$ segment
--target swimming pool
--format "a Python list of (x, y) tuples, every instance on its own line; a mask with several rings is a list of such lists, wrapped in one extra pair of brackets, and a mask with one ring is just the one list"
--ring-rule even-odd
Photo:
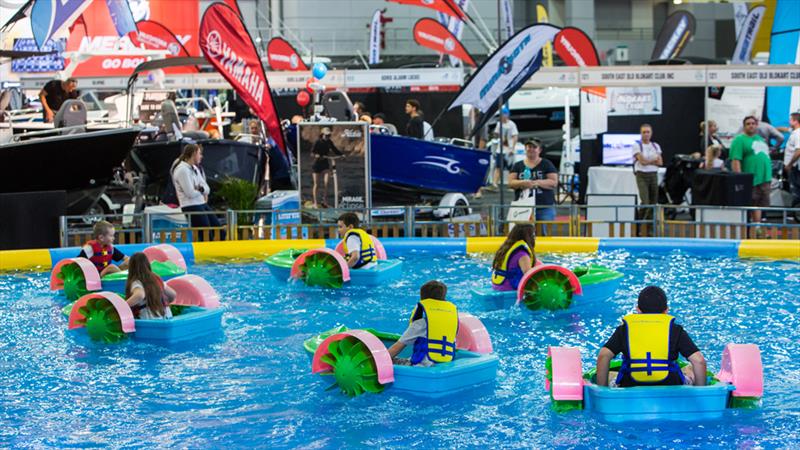
[[(0, 403), (0, 446), (78, 446), (335, 448), (366, 446), (436, 448), (492, 446), (540, 448), (544, 446), (593, 447), (609, 444), (619, 446), (786, 448), (800, 445), (800, 317), (800, 262), (702, 258), (675, 251), (667, 255), (646, 255), (619, 250), (595, 254), (543, 255), (545, 260), (570, 267), (587, 262), (601, 263), (626, 273), (616, 297), (601, 306), (575, 302), (569, 311), (533, 312), (521, 309), (497, 310), (471, 297), (469, 289), (487, 282), (489, 266), (488, 254), (477, 258), (416, 252), (406, 255), (403, 279), (379, 289), (352, 287), (338, 291), (310, 290), (299, 284), (276, 285), (263, 264), (203, 264), (189, 270), (207, 279), (221, 294), (225, 311), (224, 334), (211, 341), (174, 349), (133, 342), (105, 346), (92, 344), (81, 332), (68, 332), (60, 310), (63, 300), (49, 293), (47, 273), (22, 273), (0, 276)], [(757, 343), (761, 348), (765, 372), (765, 394), (761, 410), (727, 410), (723, 420), (693, 424), (663, 422), (634, 425), (609, 425), (582, 411), (559, 415), (550, 412), (548, 395), (543, 389), (545, 353), (548, 345), (580, 346), (585, 369), (624, 314), (632, 309), (638, 289), (650, 283), (663, 286), (671, 299), (671, 311), (686, 327), (716, 372), (725, 343)], [(496, 383), (436, 402), (386, 393), (349, 398), (325, 389), (330, 380), (310, 373), (310, 360), (301, 347), (305, 338), (339, 324), (402, 332), (417, 298), (419, 284), (436, 277), (449, 285), (449, 297), (462, 309), (479, 317), (491, 334), (500, 365)]]

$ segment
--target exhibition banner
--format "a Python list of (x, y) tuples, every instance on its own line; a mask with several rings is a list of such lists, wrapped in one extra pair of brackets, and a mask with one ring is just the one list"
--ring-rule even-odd
[(382, 13), (380, 8), (373, 13), (370, 30), (369, 53), (369, 64), (378, 64), (380, 61), (381, 28), (381, 17)]
[(457, 58), (474, 67), (478, 65), (464, 47), (448, 29), (435, 20), (428, 18), (422, 18), (415, 25), (413, 31), (415, 42), (424, 47), (429, 48), (439, 53), (446, 54)]
[(106, 4), (109, 11), (110, 18), (116, 30), (118, 36), (124, 36), (137, 30), (137, 27), (133, 17), (127, 0), (106, 0)]
[(267, 79), (258, 54), (247, 29), (238, 14), (231, 8), (221, 3), (214, 3), (205, 11), (200, 26), (200, 46), (205, 57), (230, 84), (245, 102), (264, 123), (270, 136), (281, 150), (286, 154), (286, 148), (279, 120)]
[[(547, 43), (543, 48), (543, 67), (553, 67), (553, 47), (551, 43)], [(546, 7), (540, 3), (537, 3), (536, 8), (537, 19), (536, 22), (539, 23), (549, 23)]]
[(388, 0), (386, 1), (402, 4), (422, 7), (432, 9), (439, 12), (465, 21), (467, 17), (465, 12), (455, 3), (455, 0)]
[[(458, 19), (454, 17), (449, 17), (449, 23), (447, 23), (447, 28), (459, 42), (462, 36), (464, 25), (464, 21)], [(461, 59), (458, 58), (451, 55), (447, 55), (451, 65), (451, 66), (455, 67), (461, 65)], [(466, 11), (468, 7), (469, 0), (456, 0), (457, 5), (462, 11)]]
[(676, 11), (668, 17), (659, 33), (654, 49), (651, 56), (651, 60), (661, 60), (677, 58), (685, 47), (695, 32), (696, 25), (696, 21), (693, 15), (687, 11)]
[(608, 101), (608, 116), (614, 116), (660, 115), (662, 111), (662, 93), (660, 87), (613, 87), (606, 90)]
[[(769, 53), (769, 61), (771, 65), (779, 65), (794, 64), (796, 69), (800, 63), (800, 16), (797, 12), (797, 2), (783, 1), (776, 4), (774, 21), (771, 28), (771, 35)], [(766, 111), (769, 119), (774, 126), (788, 126), (788, 117), (790, 112), (800, 111), (800, 71), (796, 70), (794, 76), (789, 79), (794, 81), (791, 86), (781, 87), (768, 87), (766, 95)], [(764, 23), (769, 24), (768, 17), (764, 19)]]
[(752, 8), (749, 12), (744, 22), (743, 27), (737, 38), (737, 44), (732, 59), (732, 64), (745, 64), (749, 62), (751, 58), (751, 54), (756, 35), (758, 31), (766, 10), (765, 6), (761, 5)]
[(599, 60), (597, 51), (591, 39), (582, 30), (572, 27), (564, 27), (556, 36), (554, 40), (555, 49), (560, 58), (569, 66), (579, 66), (583, 67), (590, 66), (599, 66)]
[(30, 11), (31, 30), (38, 46), (41, 49), (48, 40), (54, 35), (70, 26), (82, 13), (91, 4), (92, 0), (35, 0)]
[(308, 71), (308, 68), (296, 50), (289, 42), (284, 39), (279, 37), (275, 37), (268, 42), (267, 49), (267, 56), (271, 70), (282, 71)]
[[(189, 53), (174, 34), (163, 25), (157, 22), (150, 20), (143, 20), (136, 23), (138, 31), (129, 34), (128, 38), (134, 46), (148, 50), (161, 50), (169, 52), (168, 57), (190, 57)], [(194, 66), (188, 66), (186, 67), (173, 67), (162, 69), (166, 74), (173, 74), (194, 73), (198, 72), (198, 68)]]
[(513, 8), (510, 0), (500, 0), (502, 24), (503, 24), (502, 28), (505, 33), (505, 38), (507, 39), (514, 35), (513, 16)]

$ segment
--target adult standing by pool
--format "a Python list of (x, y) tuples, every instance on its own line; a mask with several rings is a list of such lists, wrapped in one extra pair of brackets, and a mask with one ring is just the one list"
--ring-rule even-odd
[[(772, 166), (768, 146), (764, 139), (757, 133), (758, 121), (754, 116), (746, 116), (743, 121), (743, 133), (736, 136), (732, 142), (730, 150), (731, 168), (733, 173), (749, 173), (753, 175), (752, 205), (758, 207), (770, 207), (770, 186), (772, 175)], [(752, 221), (758, 225), (761, 221), (761, 210), (752, 210)], [(750, 233), (751, 237), (755, 237), (760, 232), (760, 228), (753, 228)]]
[(39, 94), (39, 98), (42, 104), (43, 110), (43, 120), (46, 122), (52, 122), (56, 114), (66, 100), (74, 99), (78, 98), (77, 79), (70, 77), (63, 81), (56, 79), (52, 80), (45, 84)]
[[(202, 145), (196, 144), (186, 144), (181, 155), (173, 164), (171, 170), (172, 178), (182, 212), (186, 213), (211, 212), (211, 208), (207, 205), (210, 188), (207, 183), (205, 174), (201, 166), (203, 155)], [(221, 227), (220, 222), (214, 214), (188, 214), (191, 228)]]
[[(662, 154), (660, 146), (655, 142), (651, 140), (653, 132), (651, 124), (644, 124), (640, 125), (640, 131), (641, 139), (634, 148), (634, 171), (641, 205), (653, 205), (657, 203), (658, 199), (658, 168), (663, 165)], [(638, 215), (640, 220), (651, 220), (653, 216), (653, 210), (649, 208), (641, 210)]]
[(558, 173), (552, 162), (541, 157), (541, 143), (536, 140), (531, 140), (525, 143), (526, 156), (523, 161), (519, 161), (511, 167), (509, 177), (509, 187), (515, 190), (515, 200), (535, 195), (536, 210), (535, 217), (537, 221), (555, 221), (555, 191), (558, 181)]

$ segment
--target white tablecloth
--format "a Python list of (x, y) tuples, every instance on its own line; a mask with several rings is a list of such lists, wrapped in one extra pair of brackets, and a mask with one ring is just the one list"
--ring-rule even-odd
[[(637, 195), (637, 200), (641, 200), (638, 196), (638, 190), (634, 173), (632, 168), (624, 166), (618, 167), (599, 166), (589, 167), (588, 174), (588, 179), (587, 194), (630, 194)], [(658, 179), (659, 185), (663, 180), (667, 169), (662, 167), (658, 171)]]

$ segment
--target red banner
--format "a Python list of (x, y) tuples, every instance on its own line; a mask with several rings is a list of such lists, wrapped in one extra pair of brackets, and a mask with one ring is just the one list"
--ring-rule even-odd
[(232, 8), (237, 14), (240, 18), (242, 15), (238, 5), (237, 0), (222, 0), (225, 4)]
[[(72, 75), (80, 77), (129, 76), (135, 67), (146, 60), (146, 56), (111, 56), (115, 54), (135, 53), (138, 49), (128, 36), (119, 37), (112, 21), (105, 1), (95, 1), (84, 11), (82, 17), (86, 27), (76, 26), (71, 30), (67, 43), (67, 51), (78, 51), (88, 53), (102, 53), (102, 56), (95, 56), (78, 65)], [(189, 1), (181, 2), (180, 11), (176, 11), (174, 0), (151, 0), (147, 2), (130, 3), (132, 15), (137, 22), (147, 20), (160, 23), (173, 34), (192, 57), (200, 54), (197, 36), (199, 9), (199, 1)], [(193, 73), (193, 68), (179, 68), (169, 73)]]
[(282, 38), (277, 37), (270, 40), (267, 47), (267, 52), (270, 68), (277, 71), (307, 71), (309, 70), (297, 52), (291, 44)]
[(436, 20), (428, 18), (423, 18), (416, 22), (413, 31), (415, 41), (420, 45), (424, 47), (429, 48), (437, 52), (453, 56), (474, 67), (477, 66), (474, 60), (457, 38), (445, 27)]
[(205, 57), (230, 84), (246, 103), (265, 124), (270, 135), (285, 154), (286, 148), (277, 113), (266, 76), (258, 54), (247, 29), (241, 19), (233, 9), (221, 3), (216, 3), (207, 8), (201, 21), (199, 34), (200, 46)]
[(591, 39), (582, 30), (572, 27), (564, 27), (556, 36), (554, 40), (554, 47), (559, 57), (569, 66), (578, 66), (582, 67), (593, 66), (599, 66), (599, 58), (595, 47)]
[[(138, 32), (131, 32), (128, 36), (134, 46), (150, 50), (166, 50), (171, 54), (167, 57), (186, 57), (190, 56), (187, 50), (180, 42), (174, 34), (161, 24), (150, 20), (137, 21)], [(198, 72), (197, 67), (176, 67), (163, 69), (166, 74), (194, 73)]]
[(424, 7), (429, 8), (456, 18), (462, 20), (466, 20), (468, 15), (456, 4), (454, 0), (388, 0), (386, 1), (402, 4)]

